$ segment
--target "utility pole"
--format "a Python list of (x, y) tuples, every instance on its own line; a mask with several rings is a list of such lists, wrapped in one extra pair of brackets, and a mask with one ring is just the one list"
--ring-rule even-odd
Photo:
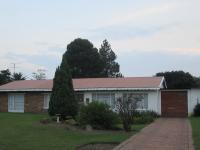
[(12, 63), (10, 64), (14, 66), (10, 67), (13, 68), (13, 73), (14, 75), (17, 67), (16, 66), (16, 64), (18, 63)]

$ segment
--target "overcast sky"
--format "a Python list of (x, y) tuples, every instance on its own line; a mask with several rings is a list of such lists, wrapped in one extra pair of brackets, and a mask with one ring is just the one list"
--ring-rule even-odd
[(196, 76), (200, 76), (200, 8), (200, 0), (122, 0), (56, 0), (0, 0), (0, 69), (4, 69), (9, 68), (13, 71), (11, 63), (16, 63), (16, 71), (21, 72), (31, 77), (31, 73), (39, 69), (46, 69), (48, 78), (52, 78), (54, 74), (55, 69), (60, 63), (62, 55), (65, 51), (67, 45), (74, 39), (79, 37), (89, 39), (98, 49), (105, 38), (109, 41), (114, 51), (118, 56), (117, 61), (120, 63), (121, 71), (125, 76), (152, 76), (157, 72), (171, 70), (182, 70), (187, 71)]

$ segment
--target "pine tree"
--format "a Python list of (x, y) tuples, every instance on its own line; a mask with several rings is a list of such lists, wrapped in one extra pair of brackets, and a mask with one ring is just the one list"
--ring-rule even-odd
[(65, 55), (63, 55), (63, 57), (61, 65), (56, 69), (55, 76), (53, 80), (53, 85), (52, 94), (50, 99), (49, 108), (48, 113), (49, 111), (49, 115), (53, 116), (57, 114), (60, 114), (62, 119), (65, 119), (66, 116), (70, 116), (75, 117), (75, 116), (77, 113), (78, 107), (78, 103), (75, 98), (72, 81), (70, 70), (68, 65), (67, 60)]
[(68, 61), (72, 75), (73, 78), (88, 78), (101, 77), (100, 72), (101, 74), (102, 68), (102, 64), (99, 53), (98, 54), (98, 49), (94, 47), (92, 43), (89, 40), (85, 39), (77, 38), (69, 44), (67, 46), (66, 56)]
[(119, 70), (120, 67), (118, 63), (116, 62), (115, 61), (117, 57), (113, 50), (112, 51), (111, 46), (106, 39), (105, 39), (102, 44), (100, 49), (99, 50), (100, 57), (102, 61), (103, 65), (102, 63), (104, 69), (103, 69), (102, 73), (101, 73), (103, 77), (122, 77), (122, 75)]

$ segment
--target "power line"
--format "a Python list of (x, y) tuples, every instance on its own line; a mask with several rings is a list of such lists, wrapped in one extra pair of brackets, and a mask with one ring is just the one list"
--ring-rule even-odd
[(12, 63), (10, 64), (14, 66), (10, 67), (11, 68), (13, 68), (13, 74), (15, 74), (16, 68), (20, 68), (15, 66), (20, 63)]

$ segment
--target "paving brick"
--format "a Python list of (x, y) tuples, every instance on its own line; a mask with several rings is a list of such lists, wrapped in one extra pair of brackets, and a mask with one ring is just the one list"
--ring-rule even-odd
[(187, 118), (162, 118), (158, 119), (153, 123), (146, 127), (140, 132), (136, 134), (115, 148), (113, 149), (116, 150), (193, 150), (192, 140), (191, 127), (189, 122)]

